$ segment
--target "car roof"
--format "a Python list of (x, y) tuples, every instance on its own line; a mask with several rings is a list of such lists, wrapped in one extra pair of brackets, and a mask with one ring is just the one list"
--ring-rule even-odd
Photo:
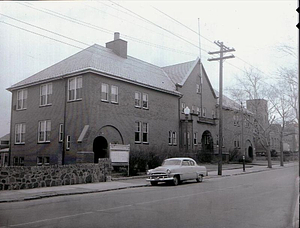
[(169, 158), (165, 160), (194, 160), (194, 159), (186, 157), (175, 157), (173, 158)]

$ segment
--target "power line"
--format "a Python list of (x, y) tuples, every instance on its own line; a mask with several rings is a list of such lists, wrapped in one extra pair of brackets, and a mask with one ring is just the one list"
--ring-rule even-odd
[[(0, 21), (0, 23), (2, 23), (16, 28), (33, 34), (44, 37), (45, 38), (58, 42), (74, 47), (79, 49), (82, 50), (88, 51), (94, 54), (95, 55), (102, 56), (109, 59), (113, 60), (115, 62), (117, 61), (122, 63), (124, 62), (116, 58), (112, 58), (106, 55), (104, 55), (100, 53), (95, 53), (91, 51), (81, 47), (65, 42), (42, 34), (32, 31), (29, 30), (12, 24), (2, 21)], [(144, 68), (129, 63), (125, 63), (128, 65), (133, 67), (133, 69), (137, 69), (138, 68), (144, 70)], [(98, 48), (99, 47), (95, 47), (95, 48), (108, 53), (112, 53), (107, 50)], [(159, 72), (163, 71), (162, 68), (154, 65), (157, 69)], [(158, 74), (158, 72), (150, 71), (147, 72), (149, 72), (154, 74)], [(147, 64), (150, 64), (146, 62), (144, 62)]]
[[(47, 9), (45, 10), (30, 6), (26, 4), (21, 3), (17, 3), (22, 5), (33, 9), (41, 12), (49, 14), (53, 16), (58, 17), (62, 19), (70, 21), (74, 23), (97, 30), (103, 32), (110, 34), (112, 34), (115, 32), (114, 31), (106, 29), (103, 28), (92, 24), (81, 21), (77, 19), (72, 18), (64, 15)], [(143, 43), (147, 45), (171, 51), (188, 55), (195, 55), (194, 53), (182, 51), (177, 49), (171, 48), (156, 44), (136, 38), (123, 34), (122, 36), (126, 37), (127, 38), (136, 42)]]
[(137, 16), (142, 19), (151, 24), (154, 25), (159, 28), (173, 35), (186, 42), (190, 44), (198, 49), (199, 47), (196, 45), (192, 43), (184, 38), (183, 38), (177, 34), (174, 33), (151, 21), (130, 10), (125, 7), (121, 6), (121, 5), (114, 2), (110, 0), (109, 1), (126, 10)]

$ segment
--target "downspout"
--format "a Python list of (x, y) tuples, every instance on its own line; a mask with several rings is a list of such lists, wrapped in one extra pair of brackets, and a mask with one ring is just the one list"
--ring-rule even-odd
[[(12, 165), (11, 164), (11, 157), (12, 147), (12, 143), (14, 143), (14, 135), (12, 130), (13, 128), (12, 126), (13, 122), (12, 124), (13, 110), (13, 91), (11, 91), (12, 95), (11, 106), (11, 112), (10, 127), (10, 138), (9, 147), (8, 162), (8, 166)], [(4, 160), (5, 162), (5, 158), (4, 156)]]
[(62, 159), (62, 165), (66, 164), (65, 163), (65, 158), (66, 142), (66, 118), (67, 114), (66, 116), (67, 100), (67, 89), (68, 83), (67, 85), (68, 80), (66, 78), (62, 77), (62, 78), (65, 82), (64, 99), (64, 109), (63, 126), (63, 142)]
[[(181, 135), (182, 131), (182, 128), (180, 116), (181, 110), (180, 102), (182, 97), (184, 96), (181, 94), (178, 99), (178, 113), (179, 127), (178, 136), (178, 140), (177, 138), (178, 142), (179, 148), (181, 147), (181, 143), (183, 143), (179, 140), (183, 137)], [(176, 91), (178, 91), (178, 88), (180, 85), (176, 83)], [(179, 137), (180, 135), (180, 139)]]

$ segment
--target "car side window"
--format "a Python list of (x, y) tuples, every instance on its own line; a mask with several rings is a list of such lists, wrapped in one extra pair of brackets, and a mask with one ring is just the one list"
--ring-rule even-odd
[(188, 162), (190, 162), (190, 166), (195, 166), (195, 162), (191, 160)]
[(189, 161), (184, 160), (182, 163), (182, 166), (189, 166), (190, 165)]

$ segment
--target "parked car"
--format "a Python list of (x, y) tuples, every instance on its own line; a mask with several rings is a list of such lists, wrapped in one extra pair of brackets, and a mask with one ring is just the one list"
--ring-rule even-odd
[(195, 180), (198, 182), (202, 182), (204, 176), (207, 176), (207, 170), (205, 166), (198, 166), (194, 159), (188, 158), (170, 158), (163, 161), (162, 165), (154, 169), (150, 169), (147, 173), (148, 176), (147, 181), (150, 181), (151, 185), (156, 185), (160, 182), (167, 182), (172, 184), (177, 185), (183, 181), (190, 180)]

